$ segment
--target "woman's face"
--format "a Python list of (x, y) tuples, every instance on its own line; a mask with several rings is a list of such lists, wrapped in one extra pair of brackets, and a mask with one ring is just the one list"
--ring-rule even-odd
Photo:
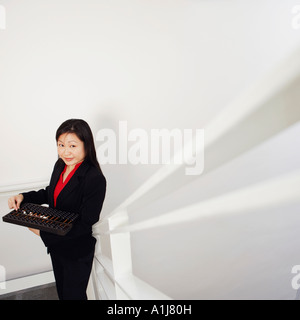
[(84, 160), (85, 156), (85, 154), (84, 143), (78, 138), (76, 134), (72, 133), (65, 133), (60, 136), (57, 143), (58, 153), (59, 157), (64, 161), (67, 166), (74, 166), (78, 163)]

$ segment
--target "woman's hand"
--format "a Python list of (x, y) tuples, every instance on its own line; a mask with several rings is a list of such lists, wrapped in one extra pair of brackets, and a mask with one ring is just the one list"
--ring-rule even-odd
[[(18, 210), (20, 207), (21, 202), (24, 200), (24, 196), (22, 194), (18, 194), (20, 195), (12, 196), (12, 197), (8, 199), (8, 205), (10, 209), (13, 209)], [(31, 231), (37, 235), (40, 236), (40, 230), (31, 228), (27, 228)]]
[(31, 228), (27, 228), (38, 236), (40, 236), (40, 230)]
[(9, 209), (13, 209), (18, 210), (20, 207), (21, 202), (24, 200), (24, 196), (22, 194), (18, 194), (20, 195), (12, 196), (12, 197), (8, 199), (8, 205)]

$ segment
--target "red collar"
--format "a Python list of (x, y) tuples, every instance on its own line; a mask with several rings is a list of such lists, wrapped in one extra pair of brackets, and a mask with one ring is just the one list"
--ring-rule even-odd
[(75, 165), (74, 169), (70, 172), (64, 182), (63, 181), (63, 176), (66, 171), (67, 167), (66, 164), (63, 171), (60, 176), (55, 189), (54, 192), (54, 207), (56, 207), (56, 201), (58, 196), (63, 189), (70, 180), (75, 173), (76, 171), (80, 166), (83, 162), (83, 161)]

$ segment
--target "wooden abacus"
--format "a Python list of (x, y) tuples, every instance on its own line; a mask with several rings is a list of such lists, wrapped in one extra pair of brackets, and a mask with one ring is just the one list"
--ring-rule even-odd
[(29, 203), (22, 204), (19, 210), (15, 210), (4, 216), (2, 221), (14, 224), (32, 228), (52, 233), (63, 236), (68, 233), (71, 229), (75, 220), (78, 218), (78, 214), (67, 212), (62, 211), (43, 206)]

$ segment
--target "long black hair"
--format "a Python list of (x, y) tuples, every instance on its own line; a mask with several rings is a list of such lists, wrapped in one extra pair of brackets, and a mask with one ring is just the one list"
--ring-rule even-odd
[(56, 133), (56, 141), (58, 142), (60, 136), (65, 133), (72, 133), (76, 134), (79, 139), (84, 143), (85, 153), (86, 156), (85, 159), (86, 160), (95, 167), (101, 172), (101, 169), (99, 164), (97, 158), (92, 132), (87, 122), (81, 119), (69, 119), (62, 123), (58, 129)]

